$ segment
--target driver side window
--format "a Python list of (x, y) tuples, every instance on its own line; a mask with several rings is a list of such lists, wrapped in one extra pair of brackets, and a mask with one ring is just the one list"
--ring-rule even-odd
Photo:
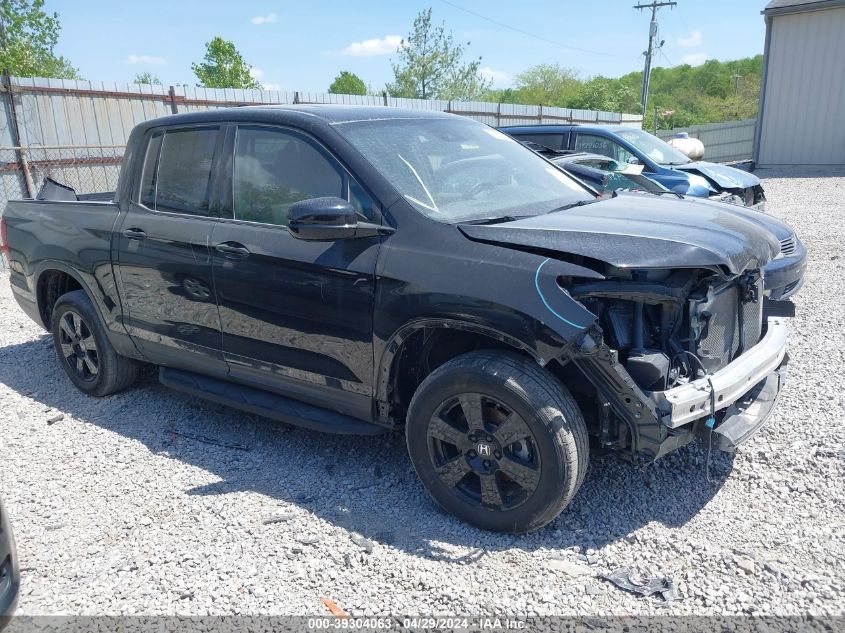
[(599, 154), (609, 157), (621, 163), (625, 163), (634, 155), (614, 140), (607, 138), (595, 135), (579, 133), (576, 138), (574, 150)]
[(237, 133), (233, 174), (233, 210), (235, 219), (286, 226), (290, 207), (298, 201), (319, 197), (333, 196), (345, 198), (343, 173), (338, 165), (320, 149), (298, 134), (275, 129), (240, 127)]

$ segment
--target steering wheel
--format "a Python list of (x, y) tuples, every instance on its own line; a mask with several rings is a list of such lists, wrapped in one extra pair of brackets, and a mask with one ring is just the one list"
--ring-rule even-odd
[(491, 191), (496, 187), (495, 183), (487, 181), (483, 181), (475, 184), (471, 187), (463, 199), (467, 200), (472, 199), (481, 194), (487, 191)]
[[(508, 168), (507, 164), (500, 158), (485, 157), (481, 158), (472, 158), (453, 161), (442, 166), (437, 174), (440, 187), (442, 191), (458, 194), (463, 194), (463, 199), (470, 199), (501, 184), (493, 181), (499, 177), (505, 182)], [(478, 182), (479, 177), (486, 179)]]

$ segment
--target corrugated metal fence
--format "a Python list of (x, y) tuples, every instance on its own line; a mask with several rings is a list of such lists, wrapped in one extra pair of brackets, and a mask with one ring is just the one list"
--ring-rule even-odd
[(450, 112), (468, 116), (490, 125), (549, 124), (565, 122), (618, 123), (641, 127), (641, 116), (620, 113), (508, 104), (409, 99), (369, 96), (202, 88), (198, 87), (127, 84), (49, 79), (4, 77), (0, 115), (0, 208), (10, 199), (34, 196), (46, 176), (50, 176), (74, 187), (80, 194), (112, 190), (116, 187), (120, 161), (131, 128), (141, 121), (178, 112), (187, 112), (223, 107), (262, 104), (326, 103), (402, 107)]
[(756, 119), (733, 121), (664, 130), (658, 130), (657, 136), (665, 140), (672, 138), (677, 132), (687, 132), (691, 137), (700, 139), (705, 147), (705, 155), (703, 159), (714, 162), (724, 162), (746, 160), (750, 160), (752, 156), (754, 135)]

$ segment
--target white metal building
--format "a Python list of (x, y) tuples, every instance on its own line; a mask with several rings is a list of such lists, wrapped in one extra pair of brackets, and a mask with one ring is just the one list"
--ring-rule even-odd
[(763, 11), (766, 27), (766, 35), (759, 112), (755, 132), (754, 159), (757, 166), (765, 167), (793, 165), (802, 166), (845, 166), (845, 0), (771, 0)]

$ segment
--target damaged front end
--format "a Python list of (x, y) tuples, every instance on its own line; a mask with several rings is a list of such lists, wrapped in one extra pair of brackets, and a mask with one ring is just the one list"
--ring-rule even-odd
[(766, 198), (760, 179), (745, 171), (728, 165), (705, 162), (692, 162), (677, 166), (673, 168), (705, 179), (715, 193), (710, 196), (711, 200), (730, 203), (752, 208), (761, 211), (766, 211)]
[(650, 461), (690, 442), (699, 433), (717, 434), (717, 446), (730, 450), (756, 432), (767, 419), (781, 384), (786, 358), (786, 320), (792, 303), (767, 299), (763, 276), (783, 247), (772, 232), (755, 219), (721, 205), (619, 193), (616, 197), (573, 209), (491, 225), (461, 225), (461, 231), (472, 240), (551, 257), (537, 267), (534, 279), (538, 302), (531, 307), (544, 323), (551, 323), (567, 345), (559, 351), (559, 376), (580, 400), (588, 417), (593, 401), (598, 403), (591, 430), (601, 444), (639, 461)]
[(783, 303), (764, 299), (763, 278), (759, 268), (731, 275), (703, 269), (651, 270), (615, 270), (606, 279), (572, 283), (567, 291), (597, 317), (597, 323), (585, 336), (569, 360), (577, 365), (599, 392), (596, 433), (602, 445), (626, 453), (635, 461), (651, 461), (686, 444), (700, 434), (713, 433), (714, 447), (732, 451), (764, 425), (774, 406), (785, 374), (787, 327)]

